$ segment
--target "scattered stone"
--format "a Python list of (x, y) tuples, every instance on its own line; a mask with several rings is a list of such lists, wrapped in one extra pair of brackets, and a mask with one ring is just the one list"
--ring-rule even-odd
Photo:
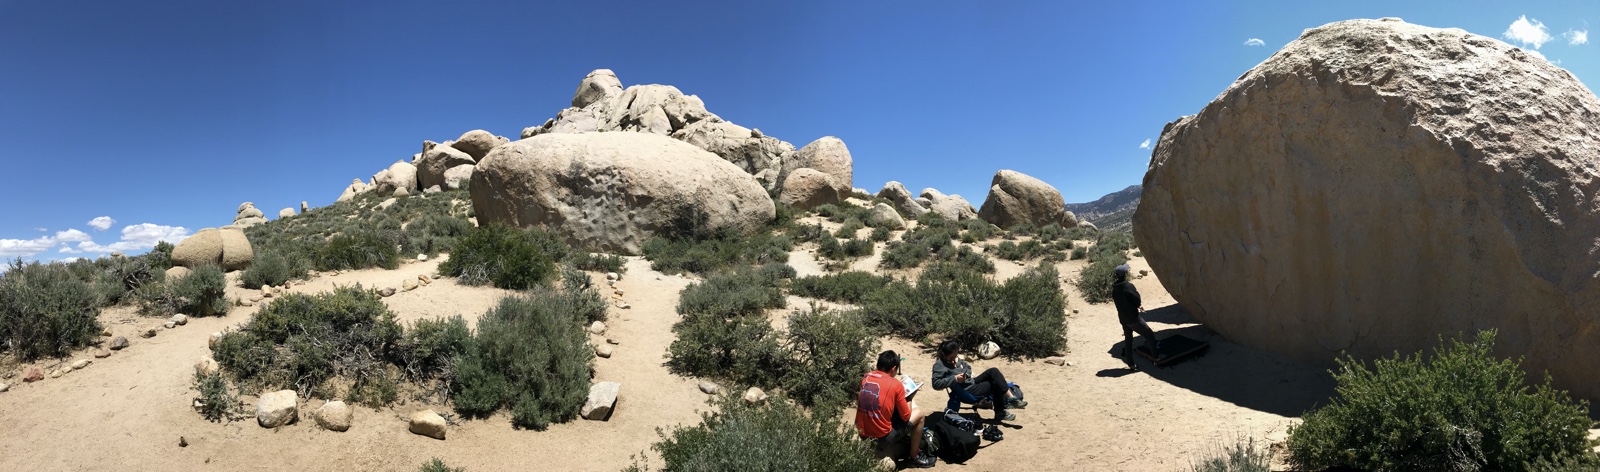
[(215, 350), (220, 342), (222, 336), (222, 332), (214, 332), (209, 336), (208, 343), (208, 348)]
[(431, 284), (431, 278), (424, 274), (418, 275), (418, 279), (423, 285), (427, 285)]
[(878, 470), (885, 471), (893, 471), (898, 470), (898, 468), (893, 457), (886, 456), (878, 459)]
[(420, 262), (424, 262), (428, 260), (428, 255), (426, 254), (419, 254), (416, 256), (416, 260)]
[(978, 351), (979, 354), (982, 359), (992, 359), (996, 357), (1000, 354), (1000, 348), (995, 342), (989, 341), (979, 346)]
[(614, 338), (607, 338), (606, 341), (609, 344), (616, 345), (620, 345), (620, 341)]
[(171, 321), (165, 321), (162, 326), (167, 329), (171, 329), (175, 328), (176, 324), (175, 322)]
[(0, 383), (0, 393), (7, 392), (10, 388), (10, 384), (6, 383)]
[(63, 369), (59, 369), (51, 372), (48, 378), (56, 379), (54, 378), (59, 378), (64, 375), (67, 371)]
[(251, 300), (240, 300), (238, 304), (244, 307), (252, 307), (256, 305), (257, 301)]
[(747, 404), (753, 405), (762, 403), (766, 401), (768, 397), (760, 388), (754, 387), (750, 387), (742, 396), (743, 401)]
[(146, 338), (154, 338), (157, 334), (157, 330), (154, 328), (149, 328), (141, 333), (141, 337)]
[(352, 423), (354, 410), (341, 401), (334, 400), (326, 403), (313, 412), (313, 416), (317, 424), (323, 428), (331, 431), (342, 432), (347, 431)]
[(271, 287), (272, 286), (263, 286), (260, 290), (260, 297), (264, 299), (268, 298), (272, 298), (275, 294)]
[(1057, 356), (1055, 357), (1051, 357), (1044, 359), (1045, 363), (1059, 366), (1063, 366), (1067, 364), (1067, 360), (1063, 357)]
[(1143, 277), (1148, 276), (1148, 270), (1147, 270), (1142, 269), (1138, 272), (1140, 277)]
[(607, 344), (596, 345), (594, 349), (597, 357), (604, 358), (609, 358), (613, 355), (614, 350), (612, 346)]
[(109, 328), (103, 328), (101, 335), (103, 337), (112, 337), (113, 335)]
[(698, 385), (699, 390), (708, 395), (715, 395), (721, 392), (721, 387), (717, 383), (709, 381), (701, 381)]
[(183, 436), (180, 436), (179, 443), (179, 447), (187, 447), (189, 443), (186, 440)]
[(443, 417), (431, 410), (421, 410), (412, 414), (409, 421), (409, 429), (411, 433), (430, 437), (441, 440), (444, 440), (446, 436), (446, 423)]
[(275, 428), (294, 423), (298, 418), (298, 396), (294, 390), (281, 390), (262, 394), (258, 401), (257, 410), (258, 425), (265, 428)]
[(112, 350), (120, 350), (125, 348), (129, 346), (129, 341), (126, 337), (118, 336), (112, 339), (108, 347)]
[(378, 294), (382, 297), (390, 297), (396, 293), (396, 289), (392, 287), (386, 287), (378, 290)]
[(620, 389), (620, 382), (600, 382), (592, 385), (586, 402), (579, 412), (585, 419), (594, 420), (608, 420), (615, 407)]
[(401, 284), (401, 291), (410, 291), (418, 288), (419, 284), (418, 280), (412, 279), (404, 279)]
[(45, 374), (39, 367), (31, 367), (28, 371), (23, 380), (28, 383), (36, 382), (45, 379)]
[(92, 359), (80, 359), (71, 364), (70, 369), (73, 370), (79, 370), (87, 367), (92, 363)]
[(179, 326), (186, 325), (188, 321), (188, 317), (183, 314), (175, 314), (168, 320), (171, 322)]
[(597, 334), (603, 334), (607, 327), (603, 322), (599, 321), (595, 321), (587, 328), (590, 333)]
[(619, 274), (615, 272), (609, 272), (605, 274), (608, 281), (616, 281), (620, 280)]
[(110, 357), (112, 353), (109, 349), (101, 348), (95, 351), (94, 356), (96, 358), (102, 359)]
[(203, 357), (194, 365), (195, 372), (203, 375), (207, 375), (215, 373), (219, 371), (219, 365), (215, 360), (209, 357)]
[(625, 292), (621, 289), (614, 289), (614, 294), (619, 297), (624, 296)]
[(165, 270), (166, 279), (168, 282), (172, 282), (187, 276), (192, 272), (190, 268), (179, 266), (175, 266)]
[(253, 303), (259, 303), (264, 298), (257, 294), (251, 294), (246, 301)]

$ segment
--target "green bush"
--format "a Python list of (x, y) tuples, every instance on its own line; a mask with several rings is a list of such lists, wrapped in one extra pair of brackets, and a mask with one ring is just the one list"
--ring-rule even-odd
[(193, 269), (190, 274), (170, 283), (176, 301), (175, 312), (193, 316), (221, 316), (228, 312), (230, 306), (225, 296), (226, 277), (221, 268), (213, 265), (206, 265)]
[(466, 468), (452, 468), (447, 465), (441, 460), (436, 457), (423, 464), (419, 470), (419, 472), (466, 472)]
[(765, 314), (765, 309), (785, 307), (785, 300), (778, 275), (750, 269), (716, 274), (699, 283), (691, 284), (682, 291), (677, 311), (682, 317), (672, 328), (677, 337), (669, 347), (668, 366), (676, 373), (727, 379), (742, 383), (765, 386), (775, 385), (785, 367), (781, 346)]
[(163, 240), (164, 241), (158, 241), (151, 251), (142, 256), (146, 260), (153, 271), (162, 272), (172, 267), (171, 253), (175, 247), (173, 244)]
[(567, 262), (577, 268), (582, 270), (604, 272), (613, 272), (621, 274), (626, 272), (626, 259), (618, 255), (591, 253), (583, 251), (574, 251), (567, 257)]
[(419, 385), (434, 385), (424, 390), (438, 398), (447, 397), (449, 384), (453, 379), (453, 367), (459, 357), (463, 355), (471, 348), (473, 340), (472, 334), (464, 319), (458, 315), (448, 318), (427, 319), (417, 320), (400, 341), (396, 351), (399, 356), (397, 365), (401, 367), (407, 379)]
[(873, 229), (869, 236), (869, 240), (875, 242), (885, 242), (889, 240), (891, 235), (891, 230), (887, 227), (881, 226)]
[(871, 255), (874, 249), (873, 244), (869, 241), (853, 239), (840, 240), (829, 234), (823, 234), (819, 240), (818, 255), (825, 259), (829, 259), (843, 261)]
[(314, 261), (318, 270), (348, 270), (378, 267), (391, 270), (398, 267), (400, 257), (392, 235), (387, 235), (377, 230), (358, 230), (353, 232), (341, 233), (329, 239), (326, 245), (320, 248)]
[(1001, 304), (999, 334), (994, 341), (1010, 355), (1041, 357), (1049, 356), (1066, 349), (1065, 296), (1058, 281), (1060, 276), (1053, 265), (1042, 263), (1008, 280), (1000, 286)]
[(1087, 255), (1087, 249), (1083, 247), (1077, 247), (1072, 250), (1070, 257), (1071, 260), (1076, 260), (1085, 259)]
[(847, 218), (838, 230), (834, 234), (837, 238), (844, 239), (854, 239), (858, 231), (866, 226), (861, 218), (853, 217)]
[(486, 417), (503, 407), (510, 409), (514, 427), (543, 430), (550, 424), (566, 422), (575, 418), (587, 397), (593, 372), (594, 351), (588, 340), (583, 323), (597, 315), (586, 312), (594, 308), (584, 300), (584, 292), (594, 293), (592, 289), (561, 289), (537, 287), (526, 295), (505, 297), (479, 320), (477, 336), (467, 351), (456, 363), (453, 396), (457, 411), (468, 417)]
[(250, 266), (241, 273), (241, 283), (244, 288), (258, 289), (264, 286), (281, 286), (287, 281), (305, 277), (309, 270), (310, 262), (299, 258), (292, 254), (281, 254), (276, 250), (265, 250), (255, 255)]
[(231, 418), (241, 406), (239, 399), (229, 388), (227, 381), (221, 372), (203, 373), (197, 370), (194, 376), (194, 387), (199, 393), (200, 404), (199, 409), (203, 417), (210, 421), (216, 422)]
[(871, 363), (879, 351), (879, 341), (855, 311), (820, 310), (813, 305), (809, 310), (798, 310), (790, 316), (784, 347), (794, 357), (782, 379), (782, 384), (789, 396), (805, 406), (822, 408), (842, 406), (855, 399), (863, 374), (872, 370)]
[(418, 217), (406, 224), (401, 235), (401, 251), (404, 256), (423, 254), (431, 256), (444, 252), (452, 251), (459, 239), (468, 235), (474, 230), (474, 226), (465, 219), (445, 214), (430, 213)]
[(1211, 452), (1205, 457), (1198, 461), (1191, 464), (1191, 472), (1271, 472), (1271, 451), (1258, 446), (1254, 438), (1244, 439), (1242, 438), (1233, 444), (1225, 446)]
[(892, 277), (876, 275), (868, 272), (858, 271), (848, 271), (842, 273), (802, 277), (794, 280), (789, 287), (790, 293), (799, 296), (860, 305), (869, 294), (882, 289), (892, 281)]
[(0, 350), (8, 351), (21, 360), (29, 361), (43, 357), (62, 357), (96, 339), (102, 329), (98, 319), (101, 300), (90, 290), (90, 286), (73, 273), (72, 269), (61, 263), (42, 264), (35, 262), (25, 264), (18, 259), (10, 263), (6, 272), (0, 274)]
[[(868, 442), (855, 439), (856, 432), (837, 419), (826, 415), (808, 415), (804, 409), (779, 398), (762, 405), (746, 405), (734, 395), (722, 397), (717, 408), (703, 415), (700, 425), (675, 427), (670, 434), (663, 432), (661, 441), (651, 447), (660, 454), (664, 464), (663, 471), (692, 472), (809, 470), (813, 471), (856, 472), (877, 471), (877, 464)], [(640, 471), (640, 467), (635, 465), (625, 470)]]
[[(963, 220), (960, 225), (964, 231), (963, 236), (963, 241), (968, 243), (987, 240), (997, 236), (1001, 231), (998, 227), (985, 221), (977, 219)], [(972, 241), (967, 241), (968, 237)]]
[(929, 266), (914, 284), (898, 280), (888, 282), (880, 289), (867, 294), (860, 303), (864, 321), (879, 331), (915, 340), (921, 340), (931, 333), (939, 333), (967, 348), (974, 348), (987, 341), (995, 341), (1010, 355), (1039, 357), (1051, 355), (1065, 349), (1065, 298), (1057, 282), (1059, 275), (1052, 265), (1045, 264), (1032, 268), (1002, 284), (997, 284), (975, 268), (954, 262), (940, 262)]
[(316, 295), (290, 294), (275, 298), (238, 331), (224, 333), (212, 352), (224, 372), (231, 374), (243, 384), (263, 389), (293, 388), (303, 397), (318, 396), (329, 398), (338, 396), (331, 379), (342, 378), (350, 380), (353, 386), (345, 398), (378, 407), (394, 398), (387, 395), (372, 396), (372, 387), (381, 390), (393, 383), (390, 367), (399, 356), (396, 348), (402, 338), (402, 328), (375, 292), (347, 286)]
[(1329, 405), (1305, 414), (1303, 423), (1290, 429), (1287, 445), (1290, 463), (1302, 469), (1350, 468), (1370, 470), (1523, 470), (1536, 461), (1560, 461), (1570, 457), (1592, 456), (1586, 435), (1593, 422), (1589, 420), (1587, 402), (1572, 400), (1565, 391), (1553, 388), (1547, 375), (1543, 384), (1530, 387), (1519, 360), (1500, 360), (1491, 355), (1496, 333), (1487, 330), (1469, 342), (1458, 339), (1445, 343), (1428, 359), (1420, 353), (1403, 358), (1399, 355), (1374, 361), (1370, 367), (1352, 358), (1342, 359), (1335, 374), (1337, 396)]
[(686, 272), (704, 274), (733, 267), (763, 264), (771, 262), (787, 262), (789, 253), (794, 248), (787, 236), (761, 232), (751, 235), (741, 235), (730, 231), (702, 238), (673, 238), (658, 236), (647, 240), (641, 249), (644, 257), (651, 261), (653, 270), (671, 274)]
[(104, 258), (109, 265), (97, 280), (103, 292), (101, 305), (112, 305), (126, 299), (132, 299), (128, 295), (135, 293), (145, 285), (159, 282), (164, 276), (165, 268), (158, 268), (150, 263), (150, 259), (145, 257)]
[(499, 224), (491, 224), (474, 230), (458, 242), (449, 257), (438, 269), (441, 274), (458, 278), (461, 283), (472, 285), (492, 284), (499, 288), (520, 290), (547, 283), (556, 273), (555, 261), (566, 257), (566, 245), (552, 234), (540, 229), (521, 229)]
[(1002, 259), (1016, 261), (1029, 260), (1045, 256), (1052, 251), (1037, 239), (1025, 240), (1021, 244), (1008, 241), (1001, 242), (996, 248), (995, 256)]
[(1111, 301), (1111, 288), (1116, 279), (1114, 271), (1116, 267), (1126, 262), (1125, 258), (1120, 259), (1113, 257), (1095, 261), (1080, 271), (1079, 276), (1073, 282), (1080, 292), (1085, 301), (1089, 303), (1103, 303)]

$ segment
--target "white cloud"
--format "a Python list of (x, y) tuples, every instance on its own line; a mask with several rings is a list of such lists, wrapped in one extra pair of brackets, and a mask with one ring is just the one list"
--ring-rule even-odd
[(114, 251), (128, 252), (153, 248), (160, 241), (166, 241), (175, 245), (188, 236), (190, 231), (183, 227), (157, 225), (149, 223), (143, 223), (126, 226), (122, 229), (122, 237), (120, 241), (107, 245), (100, 245), (90, 241), (79, 242), (76, 250), (97, 253), (108, 253)]
[(1580, 45), (1588, 43), (1588, 34), (1587, 30), (1570, 30), (1562, 35), (1568, 39), (1568, 45)]
[(104, 231), (110, 228), (116, 221), (108, 216), (101, 216), (93, 219), (87, 223), (89, 226), (101, 231)]
[(7, 239), (0, 239), (0, 257), (8, 258), (21, 257), (31, 257), (36, 254), (46, 251), (57, 244), (55, 238), (51, 236), (44, 236), (42, 237), (29, 240)]
[(41, 232), (46, 232), (49, 230), (46, 228), (40, 227), (36, 227), (35, 230)]
[(1264, 41), (1258, 38), (1251, 38), (1246, 41), (1243, 44), (1247, 46), (1264, 46)]
[(1527, 45), (1532, 45), (1534, 49), (1540, 48), (1543, 44), (1552, 40), (1544, 24), (1535, 19), (1530, 20), (1524, 15), (1510, 25), (1503, 35), (1506, 38)]
[(86, 233), (75, 229), (70, 229), (65, 231), (57, 232), (54, 239), (59, 242), (87, 242), (92, 241), (92, 237)]
[(1151, 140), (1149, 139), (1145, 139), (1139, 146), (1140, 149), (1149, 149), (1151, 145)]

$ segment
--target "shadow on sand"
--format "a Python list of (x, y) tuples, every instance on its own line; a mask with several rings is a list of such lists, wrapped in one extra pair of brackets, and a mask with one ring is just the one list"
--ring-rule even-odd
[[(1229, 342), (1207, 327), (1199, 325), (1163, 329), (1162, 324), (1190, 324), (1196, 322), (1190, 313), (1179, 305), (1175, 304), (1146, 311), (1145, 318), (1159, 338), (1180, 335), (1211, 343), (1210, 351), (1198, 357), (1159, 368), (1143, 358), (1137, 358), (1138, 372), (1178, 387), (1254, 410), (1285, 416), (1298, 417), (1313, 407), (1327, 404), (1334, 393), (1334, 381), (1326, 368), (1298, 362)], [(1136, 373), (1130, 369), (1104, 369), (1095, 375), (1101, 377), (1119, 377)], [(1119, 358), (1126, 342), (1118, 341), (1107, 350), (1108, 355)], [(1135, 334), (1133, 342), (1136, 347), (1144, 341)]]

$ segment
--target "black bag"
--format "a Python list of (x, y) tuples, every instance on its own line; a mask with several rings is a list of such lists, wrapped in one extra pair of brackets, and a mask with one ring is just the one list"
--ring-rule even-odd
[(1015, 400), (1020, 401), (1024, 399), (1024, 396), (1020, 385), (1014, 383), (1010, 383), (1009, 388), (1011, 395)]
[(937, 445), (935, 454), (946, 463), (963, 463), (977, 454), (980, 441), (980, 437), (973, 432), (964, 430), (957, 426), (953, 420), (948, 420), (945, 412), (931, 413), (925, 420), (925, 425), (933, 430)]

